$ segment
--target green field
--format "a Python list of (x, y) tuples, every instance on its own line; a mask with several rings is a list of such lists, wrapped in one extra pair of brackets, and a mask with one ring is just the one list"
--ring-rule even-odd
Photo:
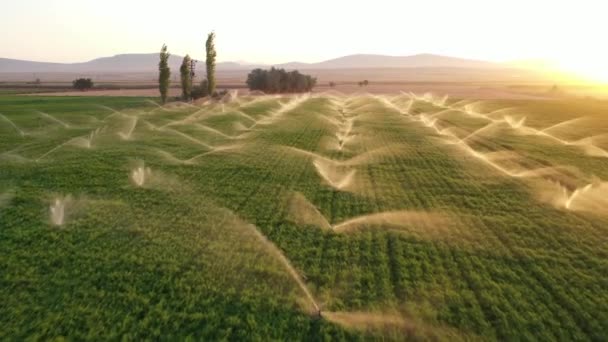
[(233, 101), (202, 104), (171, 103), (163, 107), (146, 98), (0, 96), (0, 340), (96, 339), (293, 340), (429, 339), (452, 340), (607, 340), (608, 331), (608, 102), (582, 99), (477, 101), (408, 94), (374, 96), (325, 93), (296, 97), (240, 97)]

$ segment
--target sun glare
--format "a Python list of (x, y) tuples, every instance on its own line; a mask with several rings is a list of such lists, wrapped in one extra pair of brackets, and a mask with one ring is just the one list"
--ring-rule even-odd
[(608, 84), (608, 67), (606, 64), (607, 59), (589, 56), (584, 56), (586, 57), (577, 60), (577, 59), (566, 60), (558, 64), (559, 69), (576, 75), (587, 80), (599, 83)]

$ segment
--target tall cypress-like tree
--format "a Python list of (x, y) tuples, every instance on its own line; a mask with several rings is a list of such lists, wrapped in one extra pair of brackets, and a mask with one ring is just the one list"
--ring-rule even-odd
[(184, 100), (189, 100), (191, 96), (191, 85), (192, 87), (191, 78), (191, 71), (190, 69), (191, 59), (189, 55), (186, 55), (183, 59), (180, 70), (182, 93)]
[(215, 72), (215, 66), (216, 54), (214, 42), (215, 35), (214, 31), (208, 34), (206, 45), (206, 63), (207, 81), (208, 91), (209, 95), (213, 96), (215, 89), (216, 85)]
[(170, 81), (170, 74), (171, 76), (170, 68), (168, 62), (170, 55), (165, 44), (163, 44), (160, 53), (160, 60), (158, 65), (159, 69), (159, 88), (162, 104), (166, 103)]

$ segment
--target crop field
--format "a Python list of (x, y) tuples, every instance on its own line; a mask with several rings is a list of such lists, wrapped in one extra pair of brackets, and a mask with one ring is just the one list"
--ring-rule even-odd
[(153, 99), (134, 97), (86, 97), (0, 96), (0, 339), (95, 339), (296, 340), (427, 339), (450, 340), (607, 340), (608, 328), (608, 101), (584, 99), (526, 100), (476, 100), (407, 93), (380, 95), (324, 92), (310, 95), (228, 97), (220, 102), (159, 104)]

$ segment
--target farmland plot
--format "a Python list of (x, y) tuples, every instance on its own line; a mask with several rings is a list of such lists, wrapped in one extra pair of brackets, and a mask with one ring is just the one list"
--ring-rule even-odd
[(244, 97), (225, 103), (159, 105), (149, 99), (0, 97), (0, 243), (2, 247), (0, 292), (5, 300), (0, 312), (3, 338), (98, 337), (232, 339), (299, 339), (416, 338), (504, 340), (517, 339), (603, 340), (608, 333), (608, 186), (607, 119), (601, 113), (606, 104), (513, 102), (485, 102), (417, 94), (379, 95), (328, 93), (286, 97), (270, 96)]

